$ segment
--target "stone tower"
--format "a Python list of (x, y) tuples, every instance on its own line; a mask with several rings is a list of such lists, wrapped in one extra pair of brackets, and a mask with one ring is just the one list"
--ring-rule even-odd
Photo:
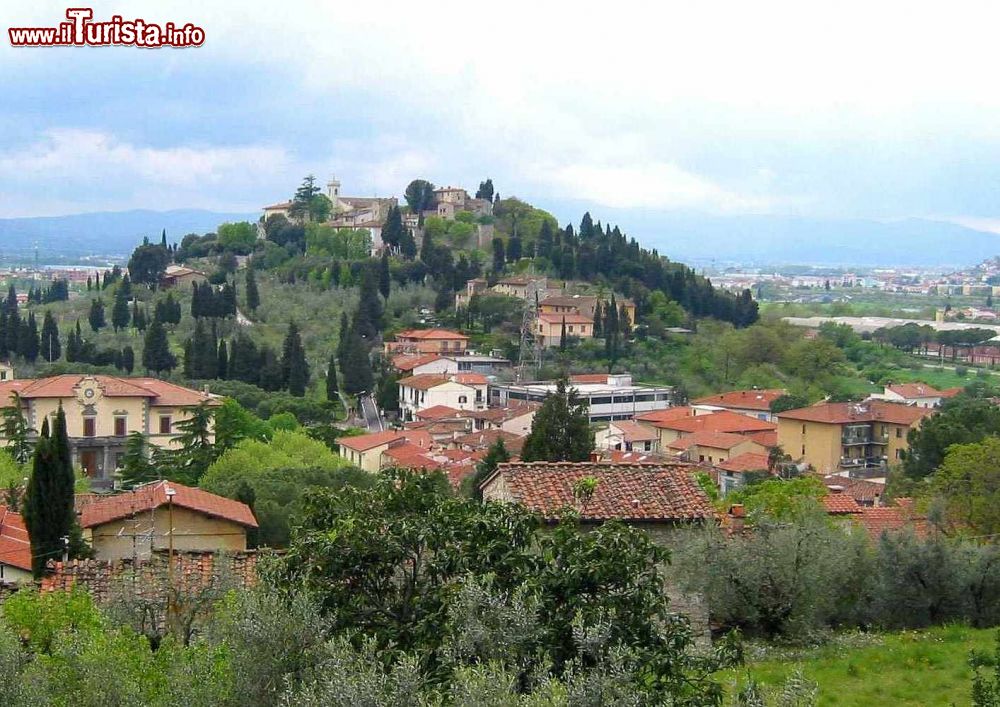
[(340, 210), (339, 200), (341, 183), (337, 180), (335, 176), (331, 176), (331, 178), (327, 185), (329, 198), (332, 203), (332, 209), (335, 213)]

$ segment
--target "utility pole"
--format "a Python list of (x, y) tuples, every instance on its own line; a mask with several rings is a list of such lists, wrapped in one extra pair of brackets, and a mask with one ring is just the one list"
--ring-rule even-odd
[(174, 545), (173, 538), (172, 507), (172, 500), (176, 492), (172, 487), (166, 486), (164, 491), (167, 498), (168, 512), (168, 576), (167, 599), (167, 627), (169, 631), (172, 627), (173, 623), (174, 605), (174, 579), (173, 556)]

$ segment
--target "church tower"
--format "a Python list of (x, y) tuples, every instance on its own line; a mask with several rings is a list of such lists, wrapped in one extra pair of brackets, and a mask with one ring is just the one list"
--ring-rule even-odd
[(334, 213), (340, 210), (339, 200), (341, 183), (337, 180), (335, 176), (331, 176), (331, 178), (327, 185), (329, 198), (332, 203), (332, 209)]

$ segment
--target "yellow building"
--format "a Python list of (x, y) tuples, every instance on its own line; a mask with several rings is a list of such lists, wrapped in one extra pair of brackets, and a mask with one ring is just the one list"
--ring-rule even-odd
[[(67, 374), (41, 379), (17, 379), (0, 382), (0, 397), (7, 406), (18, 400), (27, 424), (35, 435), (41, 430), (44, 420), (50, 417), (50, 424), (61, 405), (65, 413), (73, 463), (90, 477), (95, 488), (106, 488), (112, 485), (114, 471), (119, 467), (129, 435), (135, 432), (142, 433), (150, 445), (162, 448), (172, 448), (180, 434), (178, 424), (190, 417), (192, 408), (202, 404), (220, 405), (219, 397), (152, 378), (123, 378), (101, 375)], [(0, 429), (0, 447), (9, 443)]]
[(429, 449), (433, 441), (431, 435), (423, 430), (404, 430), (402, 431), (389, 431), (346, 437), (342, 437), (337, 440), (340, 456), (351, 464), (371, 473), (377, 473), (382, 466), (382, 454), (394, 446), (407, 444), (419, 447), (425, 450)]
[(889, 464), (899, 462), (908, 446), (907, 437), (909, 430), (917, 428), (925, 417), (933, 413), (931, 409), (876, 400), (863, 403), (827, 403), (778, 413), (778, 442), (782, 449), (794, 459), (807, 463), (819, 472), (826, 474), (848, 470), (884, 467)]
[(702, 430), (676, 439), (666, 446), (666, 450), (687, 460), (687, 461), (714, 464), (727, 461), (738, 456), (750, 453), (767, 455), (767, 448), (749, 437), (739, 434), (706, 430)]
[(566, 335), (568, 339), (578, 339), (589, 338), (593, 337), (593, 320), (584, 315), (572, 313), (558, 314), (539, 313), (535, 321), (535, 335), (540, 338), (544, 346), (548, 347), (560, 345), (563, 322), (566, 326)]
[(246, 531), (259, 526), (247, 504), (174, 482), (156, 481), (125, 493), (109, 496), (87, 495), (78, 497), (77, 506), (84, 537), (91, 545), (98, 560), (115, 560), (129, 558), (148, 559), (154, 551), (166, 549), (172, 546), (175, 551), (214, 551), (237, 552), (247, 550)]

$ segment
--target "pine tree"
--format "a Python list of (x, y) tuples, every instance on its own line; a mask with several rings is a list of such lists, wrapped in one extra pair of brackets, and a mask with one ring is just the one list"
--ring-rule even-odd
[(282, 380), (292, 395), (298, 397), (304, 396), (309, 377), (308, 366), (300, 334), (297, 326), (293, 319), (289, 325), (283, 344), (283, 351), (281, 364), (282, 368)]
[(48, 560), (58, 560), (68, 548), (70, 556), (85, 552), (74, 512), (74, 474), (72, 466), (64, 413), (60, 405), (51, 437), (48, 430), (48, 419), (44, 422), (42, 434), (37, 442), (33, 459), (33, 467), (26, 494), (24, 516), (31, 543), (33, 573), (37, 579), (43, 574)]
[(130, 434), (126, 443), (121, 466), (121, 481), (123, 488), (128, 489), (160, 478), (160, 472), (150, 459), (145, 438), (141, 432), (136, 431)]
[(216, 377), (225, 380), (228, 376), (229, 365), (227, 345), (225, 339), (220, 339), (218, 343), (216, 373)]
[(567, 382), (565, 378), (558, 380), (556, 392), (547, 397), (534, 417), (531, 430), (524, 443), (521, 456), (523, 461), (587, 461), (593, 448), (593, 435), (590, 430), (587, 406), (578, 401), (574, 391), (567, 389)]
[(94, 332), (97, 332), (106, 325), (104, 306), (103, 301), (99, 298), (92, 300), (88, 316), (88, 320), (91, 328)]
[(128, 295), (124, 283), (116, 290), (112, 313), (112, 327), (116, 333), (128, 327), (130, 319), (130, 312), (128, 304)]
[(179, 434), (174, 442), (181, 448), (169, 453), (170, 466), (165, 471), (169, 479), (191, 485), (196, 485), (208, 467), (215, 461), (217, 454), (212, 438), (214, 411), (204, 402), (199, 405), (188, 409), (188, 417), (176, 424)]
[(161, 321), (155, 318), (145, 334), (142, 362), (145, 370), (158, 374), (172, 370), (176, 365), (176, 359), (170, 350), (169, 343), (166, 332)]
[(245, 294), (247, 307), (250, 312), (255, 312), (260, 305), (260, 298), (254, 269), (251, 264), (246, 271)]
[(383, 297), (387, 300), (390, 294), (391, 282), (391, 278), (388, 252), (383, 252), (380, 263), (378, 288)]
[(336, 364), (337, 358), (336, 354), (332, 354), (329, 359), (325, 383), (326, 399), (331, 402), (339, 400), (338, 389), (339, 391)]
[(34, 431), (29, 427), (22, 410), (22, 400), (16, 392), (11, 395), (10, 405), (2, 408), (3, 430), (8, 443), (7, 450), (16, 462), (20, 464), (28, 463), (32, 454), (32, 445), (29, 438)]
[(46, 310), (41, 331), (40, 352), (42, 356), (46, 361), (51, 362), (58, 360), (61, 355), (61, 346), (57, 324), (50, 310)]

